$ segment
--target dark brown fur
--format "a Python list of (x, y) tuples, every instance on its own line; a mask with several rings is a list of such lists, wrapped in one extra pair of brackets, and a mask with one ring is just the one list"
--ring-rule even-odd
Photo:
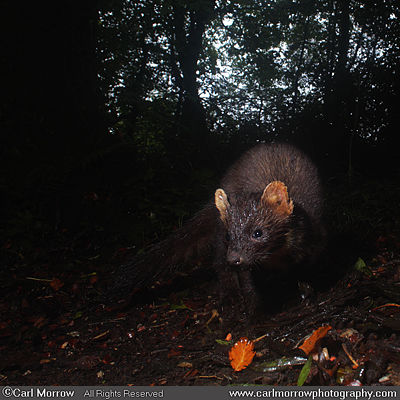
[(283, 144), (266, 145), (262, 144), (255, 147), (244, 154), (226, 173), (215, 196), (215, 202), (210, 203), (181, 228), (165, 240), (151, 247), (144, 255), (138, 256), (119, 273), (117, 287), (131, 285), (138, 287), (148, 284), (159, 276), (168, 274), (178, 266), (195, 257), (208, 252), (214, 255), (214, 266), (220, 281), (222, 306), (227, 314), (237, 314), (237, 303), (242, 313), (252, 314), (257, 304), (257, 297), (252, 274), (254, 268), (266, 270), (284, 268), (295, 268), (314, 261), (321, 248), (323, 232), (321, 222), (322, 197), (318, 175), (316, 168), (306, 156), (294, 147)]
[[(322, 197), (319, 179), (316, 168), (306, 156), (294, 147), (282, 144), (275, 145), (259, 145), (244, 154), (226, 173), (221, 182), (222, 191), (226, 196), (225, 200), (217, 200), (218, 195), (222, 192), (216, 191), (216, 205), (220, 213), (215, 267), (219, 274), (222, 291), (222, 303), (227, 310), (237, 314), (235, 303), (241, 304), (242, 313), (252, 314), (258, 302), (257, 293), (255, 289), (253, 269), (269, 270), (294, 268), (313, 263), (321, 250), (324, 236), (321, 222), (322, 206)], [(275, 198), (275, 191), (268, 194), (265, 200), (265, 189), (273, 182), (283, 193), (287, 191), (288, 198)]]

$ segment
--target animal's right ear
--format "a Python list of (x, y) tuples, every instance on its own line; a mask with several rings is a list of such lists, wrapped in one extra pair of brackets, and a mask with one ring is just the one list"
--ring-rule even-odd
[(287, 217), (293, 213), (293, 207), (294, 209), (293, 201), (289, 197), (286, 185), (280, 181), (273, 181), (267, 185), (261, 197), (261, 203), (266, 207), (271, 209), (277, 215), (283, 218)]
[(221, 220), (224, 222), (226, 221), (227, 215), (230, 205), (225, 192), (223, 189), (217, 189), (215, 193), (215, 204), (217, 208), (219, 211)]

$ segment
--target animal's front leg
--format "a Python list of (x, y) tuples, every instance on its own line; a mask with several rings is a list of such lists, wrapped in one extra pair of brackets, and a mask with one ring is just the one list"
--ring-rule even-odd
[(241, 270), (238, 274), (242, 303), (242, 315), (244, 320), (248, 320), (253, 317), (259, 304), (260, 304), (260, 300), (254, 284), (253, 278), (252, 274), (250, 270)]
[(219, 288), (219, 296), (221, 311), (221, 316), (225, 324), (229, 324), (234, 321), (239, 320), (242, 313), (240, 305), (242, 301), (241, 293), (238, 276), (236, 272), (232, 270), (229, 266), (221, 266), (218, 270)]

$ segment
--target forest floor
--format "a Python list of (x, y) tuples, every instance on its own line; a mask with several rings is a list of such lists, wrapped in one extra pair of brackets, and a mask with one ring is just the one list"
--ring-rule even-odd
[[(395, 237), (380, 237), (376, 243), (375, 256), (359, 262), (335, 282), (331, 282), (325, 290), (298, 297), (294, 296), (288, 304), (282, 304), (272, 312), (267, 312), (254, 323), (225, 327), (221, 322), (225, 316), (219, 311), (217, 286), (211, 275), (195, 272), (191, 277), (172, 282), (166, 290), (157, 289), (139, 303), (120, 309), (111, 304), (98, 303), (99, 293), (106, 288), (110, 276), (108, 272), (121, 262), (118, 256), (107, 265), (98, 257), (78, 255), (63, 248), (38, 250), (35, 260), (29, 262), (19, 253), (1, 270), (0, 309), (0, 385), (218, 385), (241, 384), (284, 385), (310, 384), (315, 385), (400, 385), (400, 239)], [(247, 346), (242, 355), (238, 349), (233, 359), (248, 356), (240, 371), (233, 370), (229, 356), (230, 348), (243, 337), (247, 337), (254, 347), (255, 356)], [(278, 293), (274, 302), (283, 303)], [(314, 331), (318, 332), (307, 340)]]

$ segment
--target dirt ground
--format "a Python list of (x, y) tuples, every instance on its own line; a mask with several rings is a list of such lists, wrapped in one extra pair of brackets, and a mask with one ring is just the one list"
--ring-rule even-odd
[[(109, 278), (112, 265), (103, 265), (101, 259), (60, 251), (38, 255), (33, 263), (16, 254), (1, 271), (0, 330), (0, 385), (220, 385), (243, 384), (280, 385), (339, 385), (400, 385), (400, 240), (396, 238), (379, 238), (374, 256), (364, 262), (360, 260), (338, 280), (319, 292), (304, 288), (285, 303), (277, 291), (275, 301), (279, 306), (259, 317), (255, 322), (227, 327), (222, 324), (224, 316), (219, 309), (217, 287), (212, 275), (196, 272), (191, 276), (163, 284), (138, 302), (122, 308), (99, 300)], [(254, 343), (255, 356), (247, 367), (235, 372), (229, 358), (230, 348), (243, 336)], [(315, 330), (328, 325), (326, 334), (316, 338), (307, 355), (299, 347)]]

